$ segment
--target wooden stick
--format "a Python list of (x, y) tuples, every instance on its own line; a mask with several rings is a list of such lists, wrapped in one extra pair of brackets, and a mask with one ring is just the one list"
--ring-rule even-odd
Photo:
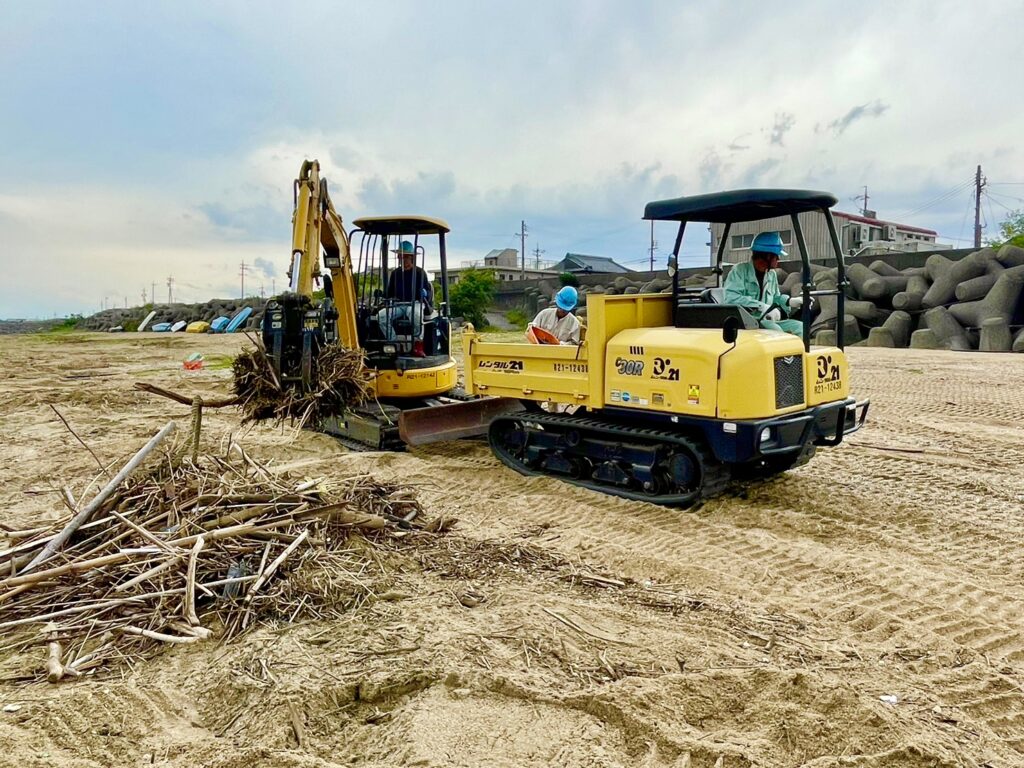
[(129, 625), (118, 628), (124, 633), (138, 635), (163, 642), (182, 644), (196, 642), (204, 638), (197, 635), (187, 636), (183, 636), (169, 635), (138, 627)]
[[(191, 405), (194, 398), (176, 393), (162, 388), (155, 385), (143, 382), (136, 382), (134, 386), (136, 389), (165, 397), (185, 405)], [(239, 404), (242, 398), (239, 396), (223, 399), (203, 400), (203, 407), (213, 408), (217, 408)]]
[(58, 535), (48, 543), (44, 549), (22, 570), (22, 576), (53, 556), (75, 532), (103, 503), (132, 472), (137, 468), (154, 448), (169, 434), (174, 431), (176, 425), (172, 420), (153, 437), (97, 495), (89, 504), (76, 515), (72, 519)]
[(303, 530), (299, 537), (286, 548), (267, 568), (251, 586), (246, 595), (245, 602), (250, 602), (258, 590), (273, 574), (277, 569), (294, 550), (308, 537), (309, 529)]
[(201, 535), (196, 541), (190, 555), (187, 572), (184, 611), (185, 617), (191, 626), (195, 627), (201, 625), (196, 613), (195, 606), (195, 595), (196, 571), (199, 554), (205, 543), (204, 539)]
[(109, 478), (110, 476), (108, 469), (103, 464), (92, 450), (72, 428), (67, 421), (54, 405), (48, 403), (48, 405), (63, 423), (67, 429), (90, 454), (94, 459), (104, 474)]
[(124, 583), (114, 587), (115, 592), (125, 591), (169, 569), (184, 559), (185, 555), (181, 554), (170, 558), (162, 563), (144, 572)]
[(46, 664), (47, 676), (47, 680), (52, 683), (58, 682), (64, 676), (64, 671), (61, 661), (62, 650), (60, 642), (54, 638), (57, 631), (57, 625), (51, 622), (46, 625), (43, 631), (45, 635), (49, 638), (48, 647), (48, 656)]
[[(113, 554), (70, 563), (43, 571), (11, 577), (0, 582), (0, 587), (12, 587), (24, 584), (42, 582), (54, 577), (76, 572), (81, 572), (129, 560), (138, 555), (145, 555), (150, 556), (161, 553), (155, 546), (146, 548), (122, 550)], [(193, 543), (194, 539), (188, 543)]]

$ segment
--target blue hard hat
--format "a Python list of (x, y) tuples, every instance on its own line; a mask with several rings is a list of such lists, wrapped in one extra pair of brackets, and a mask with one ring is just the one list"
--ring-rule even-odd
[(576, 288), (569, 286), (565, 286), (559, 290), (555, 296), (555, 300), (556, 306), (564, 311), (569, 312), (575, 308), (578, 302), (578, 294)]
[(760, 232), (754, 239), (750, 250), (755, 253), (760, 252), (772, 254), (780, 257), (789, 255), (783, 249), (783, 243), (779, 232)]
[(407, 240), (403, 240), (400, 245), (400, 248), (395, 251), (403, 255), (415, 255), (415, 248), (412, 242)]

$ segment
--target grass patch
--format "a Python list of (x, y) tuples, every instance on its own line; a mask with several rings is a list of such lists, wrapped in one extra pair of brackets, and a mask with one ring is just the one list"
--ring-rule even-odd
[(505, 315), (507, 322), (520, 330), (525, 330), (526, 327), (530, 319), (521, 309), (513, 309), (508, 311)]
[(212, 355), (204, 355), (204, 368), (210, 370), (221, 370), (232, 369), (235, 357), (231, 355), (217, 354)]

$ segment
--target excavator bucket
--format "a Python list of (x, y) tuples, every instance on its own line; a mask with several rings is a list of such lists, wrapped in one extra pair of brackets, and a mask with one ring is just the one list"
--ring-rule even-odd
[(486, 434), (491, 421), (496, 417), (524, 410), (524, 406), (516, 399), (494, 397), (401, 411), (399, 418), (399, 434), (403, 442), (410, 446), (417, 446)]

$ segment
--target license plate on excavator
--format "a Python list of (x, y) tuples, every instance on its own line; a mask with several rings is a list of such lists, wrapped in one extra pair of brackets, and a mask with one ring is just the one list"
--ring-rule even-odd
[(402, 411), (399, 417), (399, 434), (403, 442), (411, 446), (418, 446), (470, 437), (485, 435), (492, 420), (496, 417), (524, 410), (524, 406), (516, 399), (492, 397)]

